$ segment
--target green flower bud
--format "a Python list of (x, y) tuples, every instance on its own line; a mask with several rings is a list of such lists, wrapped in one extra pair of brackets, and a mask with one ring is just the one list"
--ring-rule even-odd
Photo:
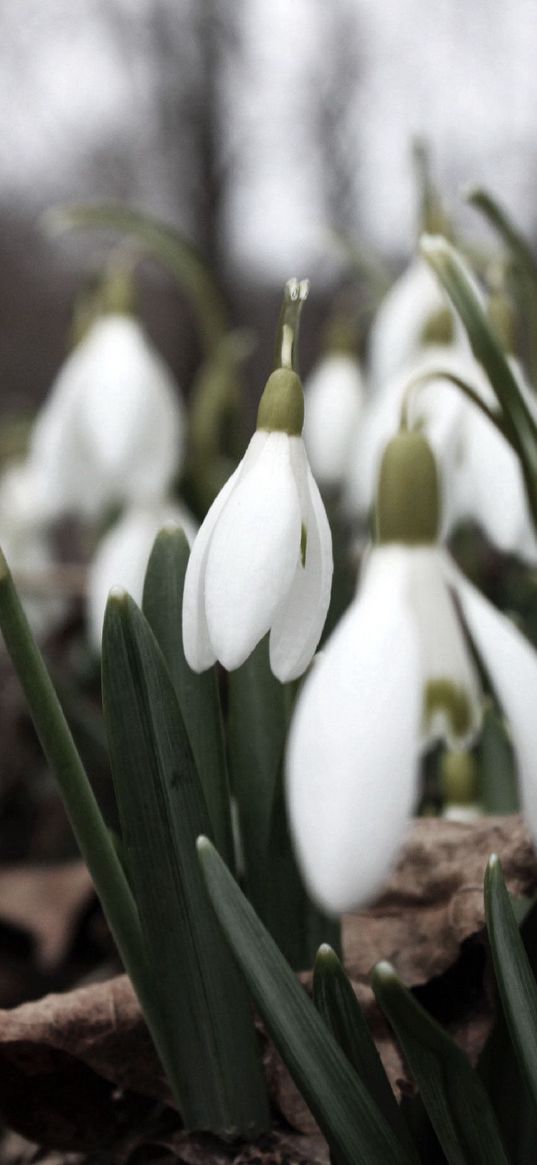
[(261, 430), (286, 432), (289, 436), (301, 436), (304, 420), (304, 397), (301, 381), (297, 374), (288, 368), (279, 368), (270, 375), (259, 404), (257, 419), (257, 429)]
[(403, 431), (391, 440), (385, 449), (381, 464), (376, 504), (376, 541), (381, 544), (396, 542), (411, 545), (430, 545), (437, 541), (440, 511), (439, 484), (436, 464), (430, 444), (421, 433)]

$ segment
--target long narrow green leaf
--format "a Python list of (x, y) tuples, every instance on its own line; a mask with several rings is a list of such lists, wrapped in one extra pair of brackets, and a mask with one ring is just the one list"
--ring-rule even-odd
[(246, 870), (246, 883), (248, 895), (258, 913), (263, 917), (266, 894), (271, 891), (267, 874), (267, 858), (276, 788), (283, 755), (289, 715), (289, 697), (287, 689), (274, 676), (270, 668), (267, 637), (255, 649), (243, 665), (228, 675), (228, 711), (227, 730), (232, 789), (238, 806)]
[(433, 236), (423, 236), (420, 249), (443, 285), (459, 314), (465, 327), (474, 354), (485, 370), (502, 409), (509, 438), (518, 452), (521, 460), (529, 504), (535, 521), (537, 520), (537, 426), (509, 364), (488, 322), (474, 291), (469, 274), (459, 254), (445, 239)]
[(103, 637), (103, 695), (113, 774), (125, 849), (156, 992), (168, 1037), (176, 1090), (186, 1127), (206, 1129), (226, 1135), (252, 1135), (269, 1124), (264, 1088), (248, 999), (211, 912), (196, 857), (195, 839), (200, 830), (211, 826), (187, 735), (166, 664), (146, 619), (125, 592), (115, 592), (108, 602)]
[(401, 1145), (321, 1019), (280, 952), (209, 841), (203, 837), (198, 840), (198, 851), (209, 894), (221, 925), (273, 1040), (326, 1137), (339, 1165), (417, 1165), (417, 1159)]
[(377, 1000), (395, 1032), (419, 1088), (427, 1112), (450, 1165), (508, 1165), (495, 1120), (485, 1089), (463, 1053), (446, 1033), (421, 1007), (401, 982), (390, 964), (383, 962), (378, 964), (373, 973), (373, 987)]
[(537, 285), (537, 264), (529, 244), (522, 233), (515, 225), (506, 211), (492, 195), (480, 187), (473, 187), (466, 192), (466, 201), (477, 209), (482, 212), (504, 241), (511, 252), (516, 262), (529, 278)]
[(537, 374), (537, 264), (529, 243), (505, 210), (492, 195), (480, 188), (473, 188), (466, 193), (467, 201), (484, 215), (497, 232), (508, 248), (514, 264), (514, 270), (512, 279), (520, 316), (525, 321), (527, 332), (528, 357), (533, 380)]
[(216, 669), (212, 668), (201, 674), (193, 672), (185, 659), (182, 636), (182, 602), (185, 576), (189, 555), (189, 546), (183, 530), (169, 524), (157, 536), (149, 561), (145, 579), (142, 608), (167, 663), (191, 746), (197, 771), (201, 782), (217, 847), (229, 867), (234, 867), (228, 774)]
[(415, 1151), (407, 1128), (356, 995), (340, 961), (330, 946), (323, 945), (319, 948), (314, 969), (314, 1004), (339, 1045), (397, 1136), (410, 1152)]
[(521, 1072), (536, 1106), (537, 1104), (537, 984), (529, 962), (506, 888), (499, 859), (494, 854), (489, 860), (485, 880), (485, 902), (487, 927), (497, 983), (504, 1013)]
[(133, 237), (143, 244), (145, 250), (159, 260), (173, 275), (181, 287), (185, 289), (194, 307), (201, 337), (207, 352), (211, 351), (226, 330), (226, 312), (223, 300), (207, 265), (198, 250), (175, 229), (146, 214), (122, 205), (107, 204), (103, 205), (73, 204), (56, 207), (47, 212), (45, 221), (50, 230), (57, 231), (72, 229), (106, 229)]
[(519, 802), (514, 754), (505, 726), (497, 710), (491, 704), (485, 710), (478, 754), (479, 784), (479, 795), (486, 812), (490, 814), (505, 814), (518, 812)]
[(0, 625), (6, 646), (27, 700), (31, 715), (45, 755), (56, 777), (75, 836), (83, 857), (87, 864), (124, 964), (142, 998), (142, 1006), (146, 1001), (147, 970), (136, 906), (108, 829), (102, 816), (41, 654), (30, 629), (4, 556), (0, 553)]
[[(537, 1143), (537, 1110), (520, 1069), (502, 1007), (496, 1010), (494, 1025), (479, 1058), (478, 1070), (489, 1094), (509, 1157), (513, 1165), (526, 1165), (533, 1160), (534, 1147)], [(527, 911), (520, 926), (520, 933), (532, 971), (537, 975), (537, 903)]]

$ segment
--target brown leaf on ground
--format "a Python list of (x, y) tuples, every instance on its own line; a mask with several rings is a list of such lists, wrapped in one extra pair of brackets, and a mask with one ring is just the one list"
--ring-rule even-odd
[(0, 868), (0, 920), (27, 932), (34, 941), (36, 962), (42, 971), (49, 971), (59, 964), (67, 953), (79, 920), (94, 896), (92, 881), (84, 863), (79, 861), (55, 865), (17, 865)]
[(532, 895), (537, 888), (537, 859), (527, 830), (520, 816), (483, 818), (471, 824), (452, 823), (442, 819), (422, 818), (413, 823), (402, 857), (379, 899), (370, 909), (347, 920), (344, 938), (345, 962), (354, 978), (366, 980), (374, 964), (381, 958), (390, 960), (404, 979), (413, 986), (427, 981), (446, 970), (458, 958), (461, 942), (484, 927), (483, 882), (488, 857), (494, 852), (500, 857), (509, 890), (516, 895)]
[[(527, 833), (519, 818), (485, 819), (470, 826), (425, 819), (415, 823), (401, 860), (378, 902), (370, 910), (344, 920), (345, 963), (394, 1085), (407, 1090), (411, 1086), (397, 1048), (376, 1009), (368, 983), (370, 969), (381, 956), (391, 959), (408, 985), (428, 994), (426, 1001), (434, 1012), (436, 989), (439, 1000), (446, 994), (442, 988), (461, 966), (474, 977), (471, 1005), (458, 990), (453, 993), (459, 1009), (447, 1018), (448, 1025), (473, 1060), (486, 1036), (491, 1015), (483, 984), (484, 953), (477, 937), (483, 926), (482, 882), (487, 856), (493, 851), (500, 855), (510, 890), (516, 894), (532, 894), (537, 886), (537, 862)], [(100, 1143), (112, 1143), (128, 1128), (138, 1128), (156, 1100), (170, 1104), (169, 1093), (131, 987), (125, 975), (110, 981), (0, 1013), (0, 1105), (7, 1123), (36, 1142), (77, 1150)], [(269, 1040), (264, 1036), (265, 1064), (272, 1103), (296, 1131), (315, 1138), (315, 1124)], [(178, 1160), (195, 1163), (195, 1140), (184, 1136)], [(311, 985), (311, 974), (300, 976), (308, 989)]]

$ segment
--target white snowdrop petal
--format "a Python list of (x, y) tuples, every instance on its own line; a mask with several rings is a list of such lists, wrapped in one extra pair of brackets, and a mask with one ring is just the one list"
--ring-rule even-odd
[(111, 314), (97, 320), (86, 336), (67, 358), (34, 425), (30, 446), (30, 459), (39, 477), (43, 508), (51, 518), (67, 512), (80, 513), (86, 517), (97, 517), (109, 503), (156, 501), (165, 494), (181, 462), (184, 439), (184, 407), (167, 366), (145, 336), (139, 322), (125, 315)]
[[(371, 329), (369, 344), (369, 366), (372, 383), (380, 388), (423, 348), (423, 330), (429, 319), (450, 303), (424, 259), (416, 257), (392, 286), (380, 305)], [(461, 326), (452, 312), (455, 332), (460, 336)]]
[(455, 467), (454, 486), (457, 492), (458, 518), (473, 517), (480, 525), (492, 543), (505, 553), (517, 554), (533, 564), (537, 559), (537, 543), (533, 532), (519, 458), (512, 448), (495, 426), (474, 407), (470, 404), (466, 412), (460, 459), (460, 468)]
[(90, 639), (96, 651), (100, 651), (104, 615), (109, 592), (115, 586), (120, 586), (131, 594), (137, 603), (141, 603), (145, 574), (149, 557), (156, 537), (161, 528), (169, 522), (173, 522), (182, 527), (189, 542), (193, 540), (196, 530), (195, 522), (187, 510), (176, 503), (163, 503), (157, 506), (134, 507), (126, 512), (101, 540), (94, 557), (88, 575), (87, 615)]
[(364, 387), (359, 364), (356, 358), (344, 353), (332, 353), (321, 360), (305, 383), (305, 416), (303, 436), (310, 465), (316, 480), (323, 486), (336, 487), (344, 480), (355, 440), (363, 405)]
[(463, 576), (454, 565), (449, 565), (450, 580), (455, 587), (469, 632), (490, 676), (492, 684), (508, 720), (517, 762), (522, 807), (535, 843), (537, 843), (537, 719), (535, 705), (535, 697), (537, 690), (537, 653), (521, 632), (503, 615), (492, 606)]
[(248, 450), (245, 457), (222, 488), (209, 509), (200, 528), (191, 551), (186, 572), (183, 596), (182, 621), (183, 647), (188, 664), (196, 672), (204, 671), (215, 663), (217, 656), (209, 636), (206, 616), (205, 593), (205, 579), (207, 560), (212, 534), (223, 510), (244, 469), (248, 454)]
[(98, 320), (78, 349), (80, 374), (85, 378), (77, 415), (77, 423), (88, 451), (119, 496), (138, 500), (163, 493), (177, 469), (182, 455), (184, 425), (183, 406), (168, 368), (148, 340), (138, 322), (127, 315), (109, 314)]
[(424, 693), (426, 685), (447, 682), (458, 692), (463, 693), (467, 700), (469, 722), (466, 728), (457, 731), (441, 707), (437, 708), (424, 730), (426, 741), (439, 737), (447, 740), (452, 747), (466, 747), (475, 738), (481, 723), (482, 693), (477, 671), (464, 636), (463, 630), (447, 585), (443, 568), (444, 556), (437, 546), (409, 548), (406, 552), (408, 557), (408, 593), (419, 634), (422, 666), (422, 682)]
[(269, 432), (255, 457), (241, 475), (221, 512), (213, 531), (208, 550), (205, 577), (206, 615), (210, 641), (219, 659), (229, 671), (241, 665), (270, 627), (275, 612), (291, 586), (300, 552), (301, 520), (298, 490), (291, 462), (291, 442), (301, 440), (280, 432)]
[(273, 619), (269, 642), (271, 667), (274, 674), (283, 682), (295, 679), (303, 673), (310, 662), (321, 635), (329, 606), (333, 568), (331, 532), (323, 503), (309, 467), (303, 443), (296, 441), (293, 457), (296, 477), (299, 483), (302, 523), (306, 533), (305, 561), (299, 556), (290, 590), (283, 600)]
[(397, 854), (417, 795), (418, 737), (422, 710), (419, 647), (410, 609), (405, 598), (407, 571), (406, 553), (399, 549), (387, 555), (380, 549), (371, 553), (361, 594), (342, 619), (305, 682), (292, 720), (286, 766), (286, 780), (290, 825), (300, 867), (311, 895), (325, 911), (340, 913), (363, 905), (378, 892)]

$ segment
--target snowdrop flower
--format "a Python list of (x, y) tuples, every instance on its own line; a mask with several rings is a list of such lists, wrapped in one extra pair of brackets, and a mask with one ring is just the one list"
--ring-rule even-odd
[(163, 526), (173, 523), (182, 527), (189, 543), (193, 542), (197, 529), (195, 521), (185, 507), (173, 501), (162, 501), (152, 505), (134, 506), (127, 510), (100, 541), (89, 570), (88, 578), (87, 613), (90, 640), (95, 650), (100, 653), (105, 608), (110, 590), (116, 585), (129, 592), (139, 605), (142, 599), (144, 579), (148, 561), (155, 539)]
[(341, 486), (345, 479), (358, 430), (363, 405), (364, 389), (363, 378), (357, 358), (349, 352), (333, 351), (321, 359), (305, 383), (304, 389), (306, 405), (304, 428), (304, 441), (312, 471), (320, 486), (333, 489)]
[(152, 501), (165, 494), (181, 462), (184, 436), (184, 409), (168, 368), (145, 336), (139, 323), (127, 314), (112, 312), (99, 318), (66, 360), (36, 421), (31, 439), (30, 458), (35, 472), (40, 476), (43, 503), (52, 518), (67, 512), (77, 513), (90, 518), (98, 517), (110, 504)]
[(56, 596), (39, 593), (42, 589), (41, 584), (54, 564), (43, 516), (38, 482), (28, 461), (23, 460), (10, 463), (0, 476), (0, 544), (21, 591), (24, 608), (35, 635), (41, 639), (58, 623), (65, 611), (65, 603)]
[(439, 738), (455, 749), (469, 747), (480, 730), (482, 711), (481, 683), (458, 611), (485, 667), (509, 722), (518, 765), (522, 801), (533, 836), (537, 839), (537, 727), (534, 706), (537, 683), (537, 654), (520, 632), (470, 585), (436, 541), (438, 522), (438, 485), (433, 454), (423, 435), (404, 432), (388, 445), (382, 465), (377, 506), (377, 542), (370, 552), (359, 593), (330, 638), (301, 690), (291, 728), (287, 760), (287, 793), (290, 824), (299, 863), (311, 894), (326, 910), (338, 913), (364, 904), (380, 890), (405, 836), (406, 824), (416, 804), (421, 751)]
[[(439, 370), (458, 377), (470, 385), (491, 411), (497, 408), (496, 399), (482, 368), (471, 355), (458, 348), (431, 347), (423, 350), (422, 354), (389, 382), (370, 405), (360, 427), (346, 483), (345, 504), (349, 513), (368, 513), (374, 501), (374, 487), (384, 446), (398, 424), (405, 396), (412, 423), (426, 434), (435, 452), (441, 478), (443, 498), (442, 532), (445, 536), (463, 520), (473, 520), (481, 527), (491, 543), (504, 553), (514, 554), (532, 564), (537, 562), (537, 541), (534, 534), (519, 458), (496, 426), (451, 382)], [(510, 362), (527, 402), (535, 408), (519, 367), (512, 358)], [(418, 378), (423, 382), (408, 395), (409, 385)]]
[(298, 376), (288, 368), (280, 368), (270, 376), (259, 405), (257, 429), (241, 462), (212, 505), (202, 525), (191, 552), (185, 580), (183, 607), (183, 639), (186, 658), (193, 670), (202, 671), (218, 660), (229, 670), (239, 667), (270, 629), (270, 659), (273, 672), (283, 682), (298, 677), (309, 664), (320, 637), (329, 604), (332, 570), (331, 536), (325, 511), (308, 463), (302, 437), (304, 407), (302, 387)]
[(447, 298), (427, 263), (422, 257), (418, 255), (391, 287), (381, 304), (372, 326), (369, 341), (369, 373), (371, 382), (375, 389), (380, 389), (421, 352), (426, 344), (435, 343), (444, 345), (461, 344), (468, 350), (461, 324), (456, 319)]

